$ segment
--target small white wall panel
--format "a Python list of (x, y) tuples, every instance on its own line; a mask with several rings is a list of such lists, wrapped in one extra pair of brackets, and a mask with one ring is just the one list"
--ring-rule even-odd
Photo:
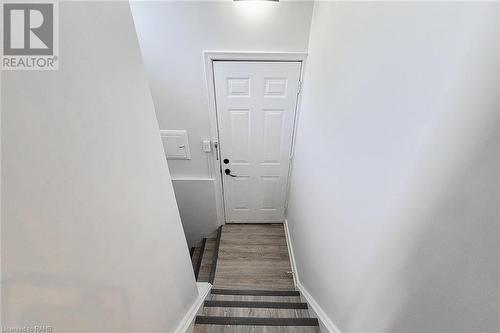
[(160, 132), (163, 144), (164, 149), (167, 159), (191, 159), (187, 131), (185, 130), (161, 130)]

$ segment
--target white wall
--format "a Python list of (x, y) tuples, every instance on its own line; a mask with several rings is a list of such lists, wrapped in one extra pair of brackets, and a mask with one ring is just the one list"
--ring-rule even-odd
[(180, 207), (181, 217), (184, 224), (199, 227), (191, 229), (194, 234), (187, 234), (188, 239), (197, 240), (204, 230), (215, 230), (217, 226), (215, 211), (214, 183), (205, 181), (214, 177), (209, 168), (209, 156), (201, 150), (201, 139), (210, 137), (208, 110), (208, 102), (203, 54), (204, 50), (235, 51), (262, 51), (303, 52), (307, 50), (313, 2), (284, 1), (276, 2), (238, 2), (230, 1), (133, 1), (131, 6), (159, 122), (160, 129), (186, 129), (189, 136), (192, 160), (168, 160), (173, 179), (186, 178), (191, 179), (173, 183), (177, 194), (191, 191), (208, 194), (205, 200), (183, 205), (183, 199), (179, 200), (180, 204), (192, 210), (197, 211), (196, 216), (204, 216), (202, 220), (193, 220), (189, 212)]
[(173, 181), (174, 189), (179, 211), (182, 212), (181, 217), (184, 230), (188, 244), (195, 245), (199, 243), (201, 237), (213, 237), (217, 227), (217, 223), (215, 218), (216, 214), (216, 207), (213, 200), (215, 200), (214, 187), (214, 180), (210, 179), (187, 180), (179, 179)]
[(288, 219), (300, 281), (342, 332), (499, 332), (500, 296), (498, 286), (500, 280), (499, 213), (499, 136), (500, 132), (498, 94), (500, 66), (498, 3), (370, 3), (316, 2), (314, 10), (293, 170)]
[(198, 295), (166, 161), (163, 154), (156, 118), (128, 2), (60, 2), (60, 66), (58, 71), (3, 72), (2, 88), (2, 326), (51, 325), (56, 332), (173, 332)]

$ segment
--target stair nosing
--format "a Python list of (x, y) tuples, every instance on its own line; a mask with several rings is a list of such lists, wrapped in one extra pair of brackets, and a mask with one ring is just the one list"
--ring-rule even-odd
[(207, 300), (203, 303), (205, 307), (225, 307), (248, 308), (266, 308), (289, 309), (308, 309), (307, 303), (301, 302), (277, 302), (255, 301), (237, 301), (215, 300)]
[(231, 317), (209, 316), (197, 316), (195, 320), (195, 324), (223, 325), (241, 325), (264, 326), (319, 326), (319, 322), (317, 318), (280, 318), (258, 317)]
[(300, 296), (300, 292), (295, 290), (257, 290), (235, 289), (220, 289), (216, 288), (211, 290), (211, 294), (222, 295), (236, 295), (259, 296)]

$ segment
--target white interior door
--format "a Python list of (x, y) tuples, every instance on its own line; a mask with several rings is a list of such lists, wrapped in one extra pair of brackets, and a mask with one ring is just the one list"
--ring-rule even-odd
[(292, 139), (301, 66), (301, 62), (257, 62), (215, 61), (214, 70), (217, 112), (220, 146), (226, 222), (283, 222)]

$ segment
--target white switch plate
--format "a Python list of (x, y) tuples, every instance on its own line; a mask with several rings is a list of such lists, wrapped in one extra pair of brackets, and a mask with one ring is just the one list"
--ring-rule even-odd
[(211, 143), (210, 139), (203, 139), (202, 142), (202, 148), (204, 152), (209, 153), (210, 153), (212, 149), (211, 148)]
[(162, 139), (164, 149), (167, 159), (191, 159), (188, 138), (186, 130), (160, 130), (160, 134)]

